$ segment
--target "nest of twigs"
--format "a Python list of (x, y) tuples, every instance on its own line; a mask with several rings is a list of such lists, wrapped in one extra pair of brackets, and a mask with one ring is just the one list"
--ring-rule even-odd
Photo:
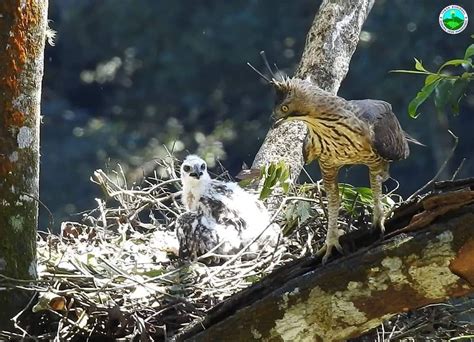
[[(218, 265), (209, 266), (203, 262), (206, 256), (194, 261), (182, 260), (177, 257), (177, 241), (174, 230), (175, 219), (185, 211), (179, 200), (180, 186), (173, 162), (160, 161), (161, 170), (168, 175), (163, 178), (156, 174), (139, 185), (129, 185), (121, 168), (108, 174), (101, 170), (96, 171), (91, 179), (103, 189), (104, 199), (96, 199), (98, 206), (93, 210), (83, 213), (80, 222), (62, 222), (60, 234), (40, 233), (37, 240), (38, 256), (38, 280), (20, 287), (36, 293), (28, 306), (13, 319), (17, 332), (1, 332), (0, 337), (17, 338), (79, 340), (92, 337), (127, 338), (141, 338), (164, 341), (203, 315), (217, 303), (257, 281), (280, 265), (301, 256), (312, 249), (320, 236), (314, 224), (307, 224), (304, 229), (290, 232), (288, 237), (280, 239), (279, 245), (271, 250), (263, 249), (257, 257), (251, 260), (231, 256)], [(283, 205), (273, 217), (284, 220)], [(296, 198), (285, 202), (296, 202)]]
[[(90, 179), (103, 189), (104, 199), (97, 199), (98, 207), (91, 211), (83, 213), (80, 222), (62, 222), (60, 234), (42, 233), (38, 234), (38, 280), (33, 282), (20, 282), (17, 287), (32, 292), (31, 302), (14, 318), (15, 332), (0, 331), (0, 338), (41, 340), (132, 339), (165, 341), (205, 315), (209, 309), (226, 298), (256, 282), (279, 266), (314, 251), (325, 233), (326, 219), (323, 194), (318, 183), (291, 188), (289, 194), (282, 197), (273, 217), (280, 225), (284, 233), (275, 249), (263, 249), (253, 260), (243, 259), (240, 255), (230, 256), (219, 265), (210, 266), (203, 262), (206, 256), (194, 261), (182, 260), (177, 257), (177, 241), (174, 230), (175, 219), (185, 211), (179, 200), (180, 186), (173, 160), (159, 162), (165, 178), (156, 174), (140, 184), (129, 185), (121, 168), (108, 174), (98, 169)], [(370, 219), (369, 208), (362, 203), (357, 203), (357, 196), (339, 218), (350, 227), (367, 224)], [(396, 328), (390, 337), (396, 336)]]

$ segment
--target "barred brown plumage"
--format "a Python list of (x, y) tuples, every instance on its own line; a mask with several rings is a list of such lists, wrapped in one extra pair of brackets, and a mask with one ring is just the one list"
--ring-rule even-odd
[(409, 154), (408, 141), (418, 143), (403, 131), (389, 103), (377, 100), (359, 100), (349, 101), (320, 89), (309, 79), (290, 78), (286, 77), (278, 80), (274, 77), (270, 82), (275, 87), (277, 94), (277, 102), (274, 108), (274, 113), (277, 119), (277, 123), (282, 120), (300, 120), (305, 122), (308, 128), (308, 134), (305, 141), (304, 156), (307, 163), (317, 159), (321, 169), (324, 187), (328, 198), (328, 230), (325, 243), (318, 253), (324, 253), (323, 262), (327, 261), (333, 247), (341, 251), (339, 237), (343, 234), (343, 230), (337, 228), (337, 222), (340, 202), (337, 178), (338, 172), (343, 165), (354, 164), (365, 164), (369, 167), (370, 183), (374, 198), (373, 225), (379, 227), (383, 234), (384, 228), (384, 216), (382, 204), (382, 182), (388, 178), (389, 162), (407, 158)]

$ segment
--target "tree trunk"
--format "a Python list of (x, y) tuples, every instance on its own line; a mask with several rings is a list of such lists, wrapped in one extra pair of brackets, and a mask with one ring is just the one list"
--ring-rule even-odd
[[(22, 279), (36, 279), (36, 233), (38, 217), (39, 177), (39, 138), (41, 83), (43, 74), (43, 59), (47, 21), (48, 0), (1, 0), (0, 5), (0, 276)], [(7, 278), (0, 278), (0, 328), (7, 327), (10, 319), (26, 301), (20, 292), (7, 291), (1, 285)]]
[(211, 310), (204, 320), (197, 323), (177, 338), (177, 340), (197, 341), (219, 341), (223, 340), (242, 341), (338, 341), (359, 336), (397, 313), (415, 309), (428, 304), (442, 302), (448, 299), (474, 293), (474, 231), (471, 226), (474, 219), (474, 184), (471, 179), (467, 189), (427, 196), (423, 201), (402, 207), (387, 224), (388, 241), (374, 242), (378, 238), (366, 230), (352, 232), (340, 238), (347, 252), (350, 245), (358, 251), (321, 267), (320, 258), (308, 256), (280, 268), (253, 286), (231, 297)]
[[(340, 0), (323, 0), (321, 5), (307, 36), (302, 58), (295, 76), (302, 78), (310, 76), (319, 87), (334, 94), (338, 91), (341, 82), (344, 78), (349, 68), (350, 59), (356, 48), (362, 26), (375, 0), (356, 0), (352, 1)], [(291, 169), (292, 181), (297, 179), (305, 163), (303, 155), (303, 145), (307, 132), (306, 124), (299, 121), (292, 121), (283, 123), (269, 131), (253, 162), (252, 168), (257, 169), (271, 162), (284, 161)]]

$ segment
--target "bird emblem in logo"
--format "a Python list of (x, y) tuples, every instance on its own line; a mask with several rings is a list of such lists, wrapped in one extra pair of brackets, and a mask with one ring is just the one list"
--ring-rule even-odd
[(465, 10), (461, 7), (457, 5), (451, 5), (446, 7), (440, 12), (439, 19), (439, 23), (442, 29), (446, 32), (450, 34), (457, 34), (463, 31), (467, 27), (468, 21), (468, 16)]

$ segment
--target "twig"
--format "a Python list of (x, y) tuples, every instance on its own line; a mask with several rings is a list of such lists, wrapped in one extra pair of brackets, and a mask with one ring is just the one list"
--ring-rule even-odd
[(461, 162), (458, 167), (453, 174), (453, 175), (450, 180), (453, 181), (454, 181), (458, 174), (462, 168), (466, 160), (466, 158), (463, 158)]
[(433, 178), (407, 198), (406, 202), (408, 202), (414, 198), (423, 191), (434, 183), (442, 173), (445, 169), (453, 155), (458, 145), (459, 138), (455, 135), (449, 130), (448, 129), (449, 134), (453, 137), (454, 141), (453, 147), (452, 148), (446, 159), (443, 163), (438, 171)]

